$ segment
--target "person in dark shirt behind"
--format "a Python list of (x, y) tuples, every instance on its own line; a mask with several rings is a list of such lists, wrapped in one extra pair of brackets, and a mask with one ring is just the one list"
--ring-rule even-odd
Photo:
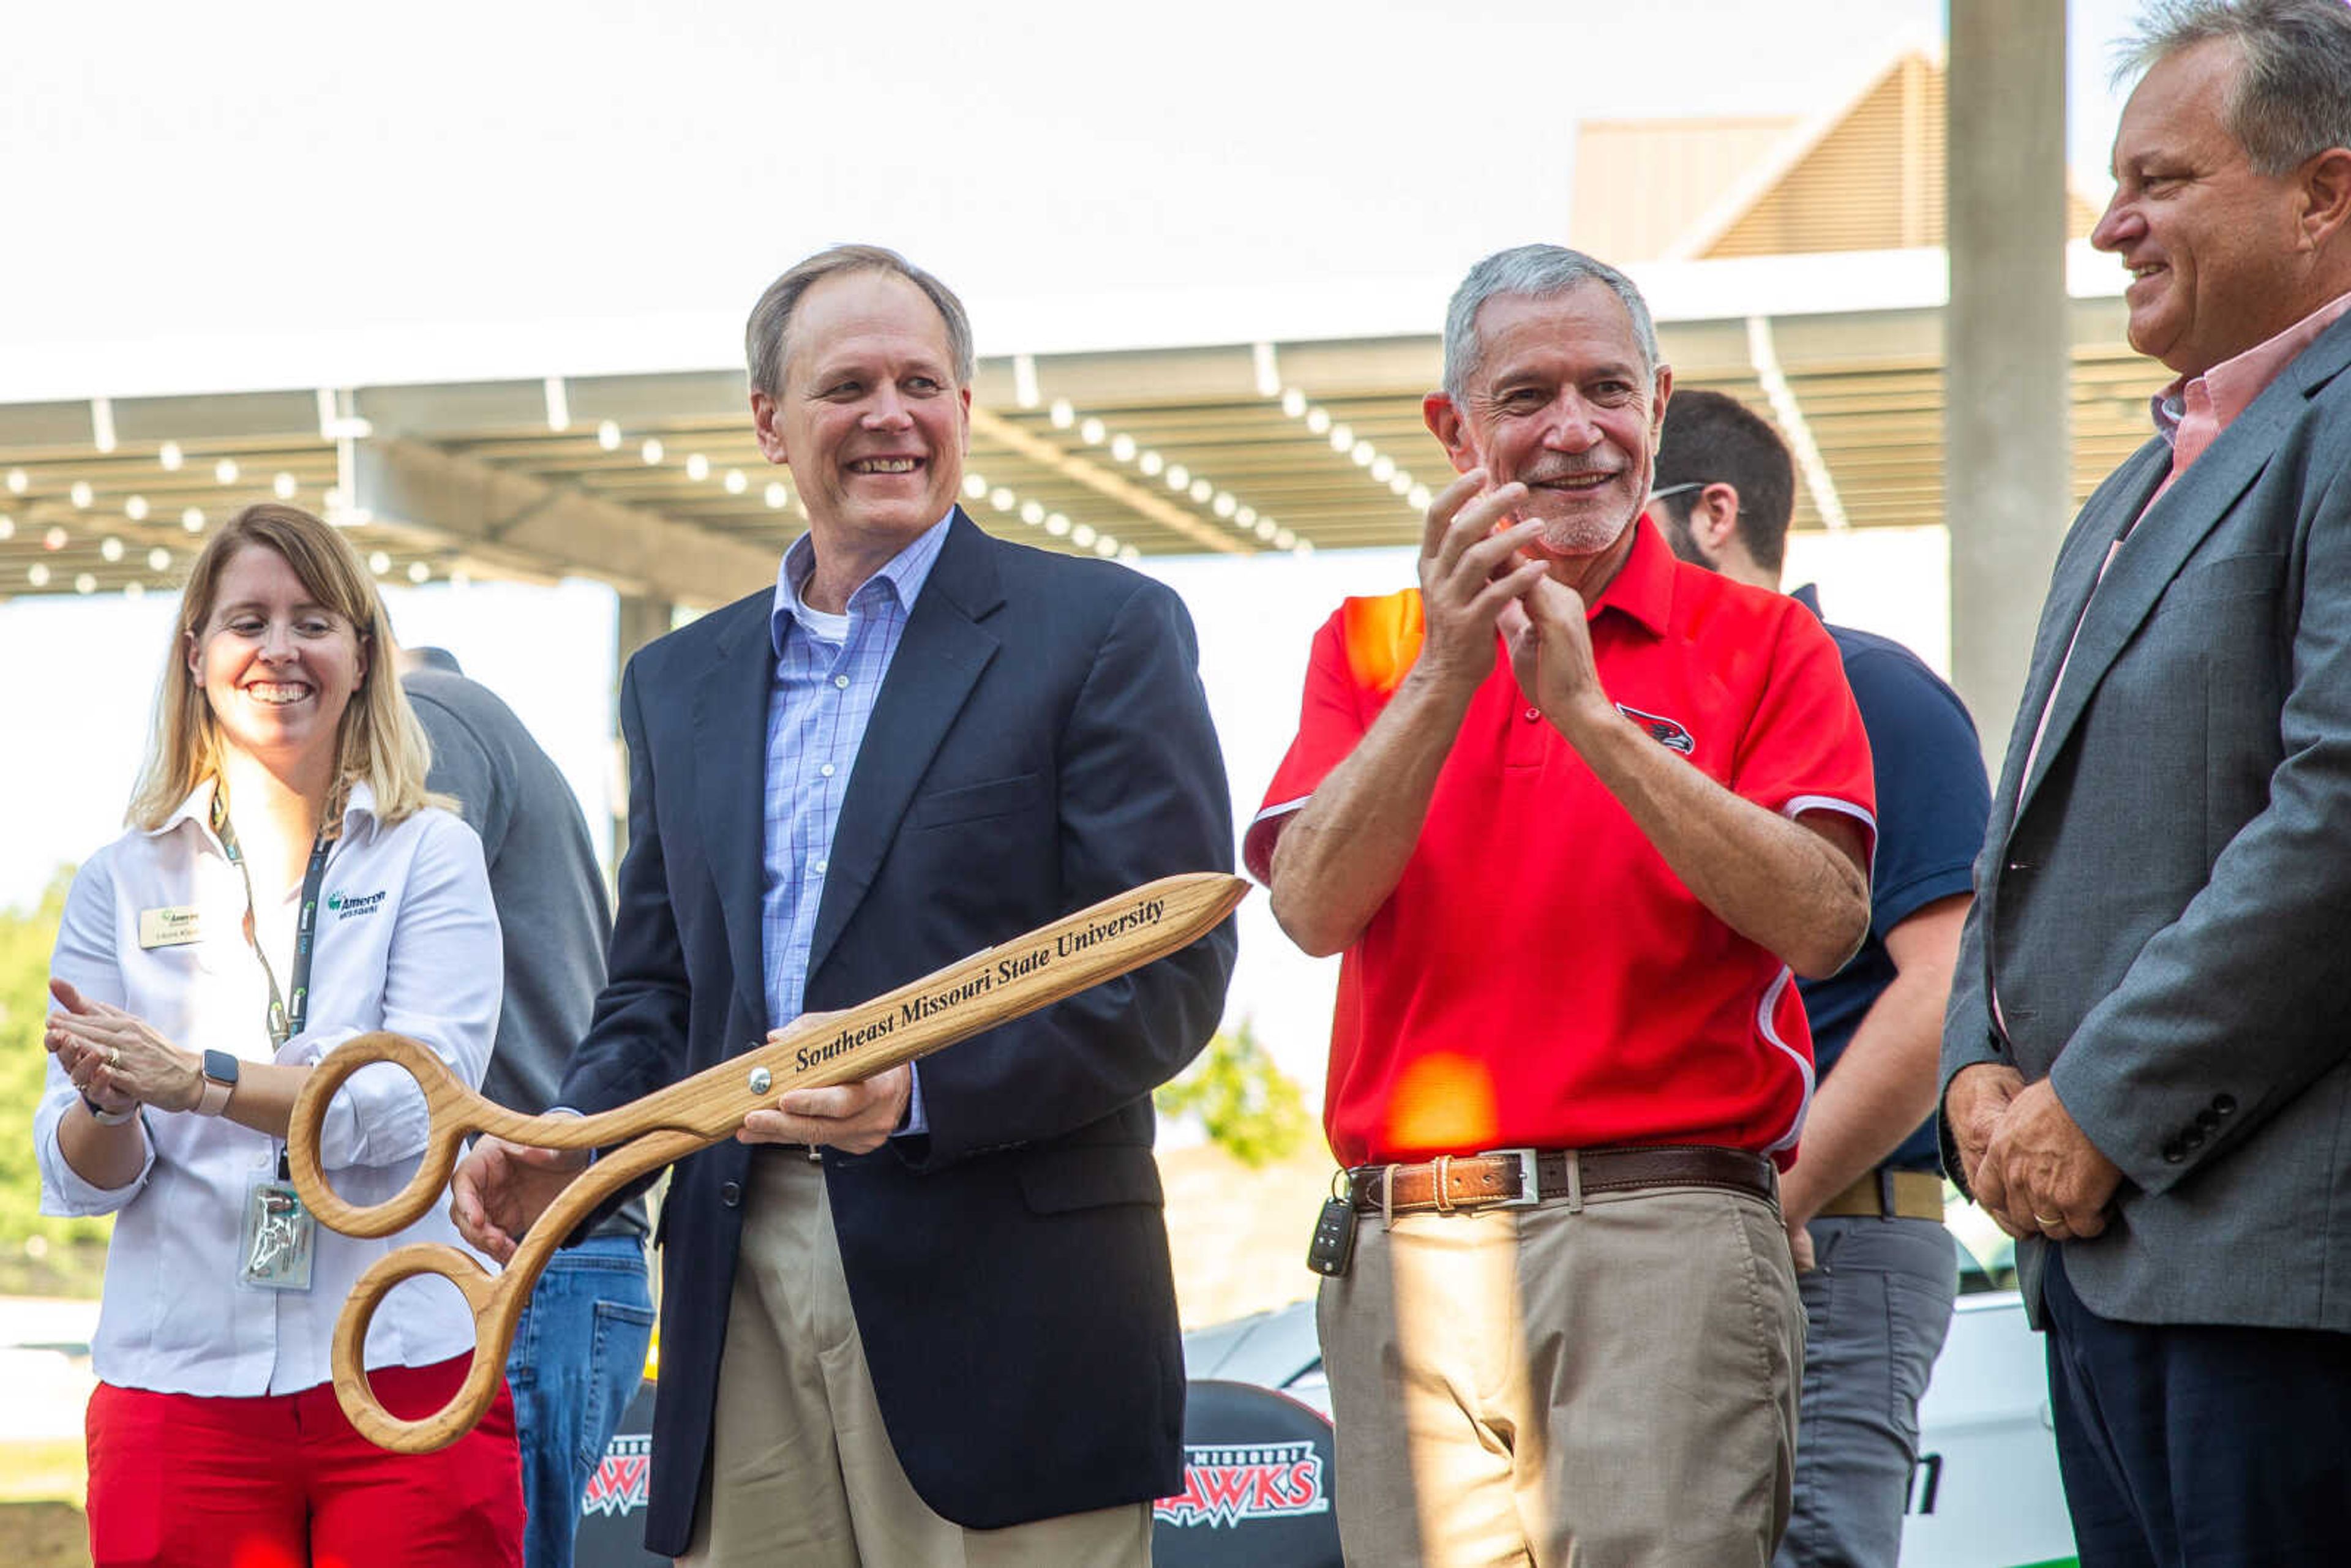
[[(1869, 934), (1859, 952), (1832, 977), (1798, 982), (1813, 1030), (1819, 1082), (1794, 1165), (1782, 1176), (1782, 1199), (1808, 1322), (1792, 1516), (1774, 1568), (1826, 1563), (1895, 1564), (1917, 1436), (1917, 1406), (1949, 1328), (1956, 1289), (1954, 1242), (1942, 1225), (1942, 1179), (1932, 1123), (1943, 1015), (1989, 805), (1989, 784), (1973, 724), (1956, 693), (1906, 647), (1882, 636), (1829, 624), (1871, 744), (1879, 817)], [(1761, 417), (1720, 392), (1678, 390), (1666, 417), (1650, 510), (1681, 559), (1777, 591), (1793, 497), (1793, 465), (1777, 433)], [(1808, 584), (1792, 595), (1819, 615), (1818, 593)]]
[[(548, 1110), (574, 1043), (586, 1032), (595, 998), (603, 985), (610, 916), (605, 887), (581, 810), (566, 779), (521, 720), (488, 688), (466, 677), (447, 651), (427, 647), (406, 652), (403, 687), (432, 743), (431, 789), (456, 797), (462, 817), (481, 835), (504, 942), (505, 997), (483, 1092), (496, 1103), (534, 1114)], [(527, 1507), (526, 1568), (569, 1568), (584, 1488), (643, 1377), (653, 1316), (645, 1257), (646, 1209), (640, 1198), (601, 1225), (581, 1243), (555, 1252), (517, 1326), (507, 1365), (521, 1448)]]

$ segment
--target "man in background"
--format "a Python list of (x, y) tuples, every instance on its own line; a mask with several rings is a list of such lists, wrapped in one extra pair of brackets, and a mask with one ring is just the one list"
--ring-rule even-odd
[[(482, 1092), (498, 1103), (534, 1114), (549, 1109), (574, 1043), (584, 1034), (603, 978), (610, 919), (605, 890), (583, 815), (566, 779), (517, 716), (492, 691), (465, 676), (453, 654), (430, 647), (406, 651), (403, 686), (433, 744), (430, 788), (455, 797), (462, 816), (481, 836), (505, 948), (505, 999)], [(583, 1242), (553, 1253), (516, 1328), (507, 1369), (523, 1459), (527, 1568), (569, 1568), (585, 1487), (642, 1378), (653, 1317), (645, 1256), (646, 1210), (641, 1197), (599, 1225)]]
[[(1989, 784), (1974, 728), (1957, 694), (1898, 642), (1830, 623), (1873, 754), (1878, 823), (1869, 933), (1858, 953), (1832, 977), (1798, 982), (1812, 1029), (1818, 1082), (1795, 1164), (1782, 1176), (1781, 1197), (1808, 1322), (1792, 1514), (1775, 1563), (1782, 1568), (1829, 1563), (1890, 1568), (1896, 1563), (1917, 1437), (1917, 1405), (1949, 1328), (1956, 1288), (1954, 1241), (1942, 1225), (1942, 1177), (1932, 1123), (1941, 1025), (1989, 804)], [(1665, 422), (1650, 510), (1681, 559), (1777, 592), (1795, 489), (1791, 455), (1771, 425), (1732, 398), (1711, 390), (1677, 389)], [(1818, 592), (1807, 584), (1792, 595), (1819, 616)]]
[(1812, 1075), (1789, 969), (1826, 976), (1850, 957), (1866, 927), (1871, 802), (1867, 744), (1826, 633), (1796, 604), (1677, 562), (1643, 512), (1671, 382), (1640, 292), (1621, 273), (1573, 250), (1528, 245), (1473, 267), (1447, 311), (1444, 389), (1424, 401), (1425, 419), (1462, 476), (1428, 507), (1416, 591), (1346, 601), (1316, 637), (1296, 737), (1244, 844), (1285, 931), (1310, 954), (1344, 953), (1324, 1120), (1347, 1189), (1324, 1225), (1354, 1223), (1353, 1249), (1324, 1249), (1318, 1322), (1336, 1420), (1342, 1541), (1356, 1566), (1588, 1562), (1623, 1568), (1765, 1568), (1787, 1521), (1802, 1330), (1772, 1166), (1796, 1144)]
[(2090, 239), (2126, 267), (2128, 341), (2175, 373), (2152, 406), (2154, 434), (2090, 496), (2060, 548), (1980, 862), (1941, 1056), (1949, 1168), (2018, 1240), (2020, 1288), (2048, 1343), (2055, 1439), (2084, 1563), (2351, 1563), (2351, 994), (2343, 938), (2351, 890), (2351, 11), (2337, 0), (2195, 0), (2154, 10), (2129, 58), (2144, 74), (2123, 110), (2112, 154), (2116, 191)]

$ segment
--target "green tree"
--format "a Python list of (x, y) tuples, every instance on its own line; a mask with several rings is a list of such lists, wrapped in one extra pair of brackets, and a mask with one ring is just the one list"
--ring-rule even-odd
[(39, 1178), (32, 1142), (33, 1113), (43, 1093), (47, 1056), (42, 1042), (43, 1022), (49, 1007), (47, 987), (48, 966), (72, 869), (60, 868), (33, 910), (0, 909), (0, 1247), (14, 1251), (34, 1235), (57, 1241), (99, 1239), (110, 1230), (105, 1219), (49, 1218), (39, 1215)]
[(1297, 1084), (1283, 1073), (1256, 1037), (1250, 1020), (1244, 1020), (1236, 1033), (1217, 1035), (1186, 1071), (1159, 1090), (1154, 1099), (1163, 1114), (1196, 1117), (1210, 1139), (1252, 1169), (1291, 1155), (1303, 1147), (1312, 1124)]

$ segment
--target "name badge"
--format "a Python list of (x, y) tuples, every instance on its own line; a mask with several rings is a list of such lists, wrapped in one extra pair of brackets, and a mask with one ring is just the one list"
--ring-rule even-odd
[(202, 940), (201, 910), (188, 906), (167, 906), (141, 910), (140, 916), (139, 939), (141, 948), (146, 949), (190, 945)]
[(267, 1172), (254, 1172), (249, 1184), (241, 1235), (237, 1284), (247, 1289), (306, 1291), (310, 1288), (317, 1225), (288, 1179), (267, 1179)]

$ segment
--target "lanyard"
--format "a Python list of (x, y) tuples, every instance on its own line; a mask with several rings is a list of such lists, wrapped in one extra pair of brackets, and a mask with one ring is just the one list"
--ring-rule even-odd
[(243, 932), (268, 982), (270, 994), (266, 1028), (273, 1048), (281, 1048), (303, 1029), (307, 1016), (316, 911), (331, 841), (323, 826), (309, 856), (301, 888), (297, 925), (289, 1003), (257, 938), (253, 886), (227, 812), (224, 793), (215, 790), (210, 820), (227, 859), (238, 868), (248, 897)]

